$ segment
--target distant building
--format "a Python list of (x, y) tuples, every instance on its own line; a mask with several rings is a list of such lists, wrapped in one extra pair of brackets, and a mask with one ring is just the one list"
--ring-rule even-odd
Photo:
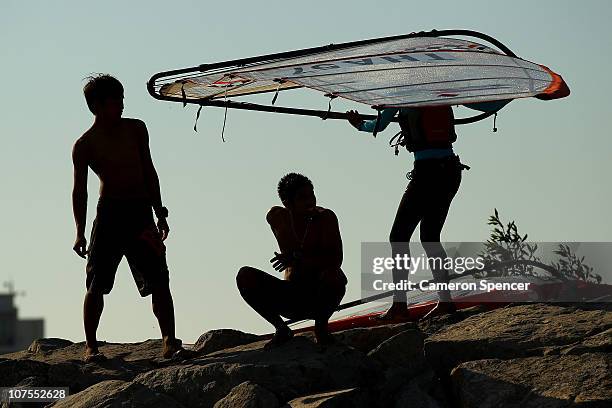
[(0, 354), (4, 354), (27, 349), (33, 340), (44, 337), (44, 319), (19, 319), (17, 309), (14, 303), (14, 299), (16, 295), (12, 283), (4, 284), (9, 289), (8, 293), (0, 293)]

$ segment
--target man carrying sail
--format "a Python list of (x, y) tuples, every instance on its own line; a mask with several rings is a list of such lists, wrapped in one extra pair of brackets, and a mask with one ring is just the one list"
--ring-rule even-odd
[[(349, 123), (359, 130), (372, 133), (383, 131), (397, 114), (401, 130), (396, 148), (402, 146), (415, 155), (414, 168), (409, 174), (410, 181), (400, 202), (389, 237), (394, 257), (398, 254), (402, 255), (409, 253), (408, 244), (416, 227), (420, 222), (420, 239), (429, 258), (441, 257), (446, 259), (446, 254), (440, 242), (440, 235), (449, 210), (450, 205), (459, 188), (462, 170), (469, 167), (462, 164), (452, 148), (452, 144), (456, 141), (453, 110), (449, 105), (421, 108), (388, 108), (381, 111), (377, 119), (366, 121), (362, 120), (358, 112), (353, 110), (347, 112)], [(406, 291), (394, 291), (392, 306), (384, 314), (380, 315), (381, 319), (401, 319), (408, 318)], [(454, 312), (455, 308), (448, 290), (438, 291), (439, 301), (435, 308), (426, 316)], [(434, 279), (438, 282), (448, 282), (448, 270), (433, 267)], [(394, 283), (408, 279), (408, 270), (394, 268), (392, 273)]]

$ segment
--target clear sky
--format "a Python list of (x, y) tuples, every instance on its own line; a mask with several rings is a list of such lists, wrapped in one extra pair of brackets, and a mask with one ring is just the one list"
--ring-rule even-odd
[[(481, 31), (502, 40), (521, 57), (548, 66), (563, 76), (573, 92), (568, 99), (546, 102), (533, 99), (513, 101), (498, 118), (498, 133), (491, 133), (492, 120), (459, 128), (455, 150), (472, 169), (466, 172), (443, 232), (443, 241), (480, 241), (488, 238), (487, 218), (497, 206), (503, 218), (516, 220), (520, 228), (536, 241), (611, 241), (612, 221), (610, 214), (612, 161), (609, 122), (611, 112), (609, 71), (612, 64), (611, 1), (389, 1), (383, 3), (350, 1), (250, 1), (214, 2), (192, 1), (35, 1), (3, 0), (0, 6), (0, 38), (2, 86), (0, 101), (0, 172), (2, 225), (0, 281), (11, 279), (27, 295), (17, 299), (21, 317), (45, 317), (48, 336), (83, 340), (81, 314), (85, 278), (84, 261), (71, 252), (75, 234), (70, 200), (72, 177), (70, 154), (73, 143), (93, 122), (82, 95), (83, 78), (91, 73), (108, 72), (118, 77), (126, 87), (125, 116), (144, 119), (148, 126), (153, 157), (161, 180), (164, 202), (170, 210), (171, 235), (167, 242), (179, 337), (191, 342), (208, 329), (227, 327), (262, 333), (270, 328), (241, 300), (233, 278), (242, 264), (270, 270), (268, 262), (277, 246), (264, 218), (268, 208), (278, 203), (275, 190), (278, 179), (289, 171), (301, 171), (313, 180), (320, 205), (334, 209), (339, 217), (345, 252), (344, 268), (350, 280), (345, 301), (359, 297), (360, 242), (385, 241), (413, 159), (405, 152), (396, 158), (386, 142), (395, 132), (390, 128), (376, 139), (352, 129), (346, 122), (230, 110), (223, 144), (220, 135), (224, 111), (217, 108), (203, 109), (197, 134), (192, 129), (196, 108), (152, 99), (144, 84), (154, 72), (262, 54), (431, 29), (463, 28)], [(111, 341), (137, 341), (160, 336), (148, 300), (139, 297), (125, 261), (121, 264), (114, 290), (107, 298), (98, 338)], [(292, 97), (283, 93), (276, 104), (291, 103), (326, 108), (328, 99), (304, 89)], [(90, 171), (87, 234), (96, 210), (98, 179)], [(337, 102), (334, 108), (370, 108)]]

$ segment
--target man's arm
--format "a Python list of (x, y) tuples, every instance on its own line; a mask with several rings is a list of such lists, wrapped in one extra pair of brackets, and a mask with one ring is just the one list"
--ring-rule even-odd
[[(268, 213), (266, 218), (271, 227), (280, 248), (281, 254), (275, 253), (276, 255), (271, 261), (276, 270), (281, 271), (289, 266), (296, 267), (306, 270), (322, 270), (339, 269), (342, 263), (343, 257), (342, 243), (337, 218), (333, 211), (326, 209), (317, 217), (321, 217), (317, 222), (322, 224), (322, 234), (323, 244), (321, 250), (315, 254), (311, 253), (301, 253), (300, 248), (300, 244), (291, 227), (290, 214), (288, 210), (282, 207), (274, 206)], [(298, 257), (295, 258), (296, 252), (300, 253)]]
[(87, 242), (85, 238), (86, 215), (87, 209), (87, 200), (88, 196), (87, 191), (88, 161), (88, 157), (86, 149), (86, 143), (83, 139), (79, 139), (73, 147), (72, 156), (74, 171), (73, 179), (72, 204), (76, 227), (76, 240), (73, 249), (79, 256), (85, 258)]
[(161, 191), (159, 178), (153, 163), (149, 146), (149, 135), (145, 123), (137, 119), (136, 123), (138, 128), (138, 132), (140, 136), (141, 152), (141, 157), (143, 168), (143, 172), (148, 193), (151, 200), (151, 203), (156, 215), (158, 216), (158, 221), (157, 225), (162, 235), (162, 240), (166, 239), (170, 230), (166, 219), (166, 215), (161, 213), (162, 206)]
[(338, 220), (335, 214), (332, 210), (326, 209), (320, 216), (323, 218), (319, 221), (322, 223), (323, 231), (322, 235), (324, 240), (323, 250), (315, 254), (305, 254), (301, 265), (308, 270), (319, 270), (340, 269), (343, 259), (343, 252), (342, 241), (339, 228)]
[(269, 224), (276, 239), (280, 249), (283, 254), (291, 255), (299, 246), (296, 236), (291, 227), (290, 213), (287, 209), (279, 206), (274, 206), (267, 213), (266, 219)]
[(358, 112), (356, 111), (348, 111), (347, 113), (349, 122), (357, 129), (364, 132), (373, 133), (375, 128), (377, 132), (382, 132), (391, 122), (393, 118), (399, 110), (398, 108), (388, 108), (381, 111), (380, 115), (380, 119), (378, 121), (378, 126), (376, 126), (377, 119), (367, 120), (369, 121), (362, 120)]
[(147, 190), (151, 199), (153, 208), (157, 209), (162, 207), (160, 185), (158, 175), (154, 166), (151, 155), (149, 145), (149, 135), (145, 123), (137, 119), (137, 125), (140, 138), (141, 150), (141, 157)]

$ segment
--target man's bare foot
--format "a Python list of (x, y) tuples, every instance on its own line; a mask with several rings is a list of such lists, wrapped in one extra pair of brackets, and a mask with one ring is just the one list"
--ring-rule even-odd
[(181, 348), (172, 355), (172, 360), (178, 361), (182, 361), (188, 359), (193, 358), (198, 356), (198, 353), (195, 351), (186, 349), (181, 347)]
[(107, 359), (107, 357), (103, 354), (99, 352), (98, 348), (95, 348), (86, 346), (86, 348), (83, 357), (83, 361), (87, 363), (97, 363), (108, 360)]
[(162, 356), (168, 359), (172, 357), (176, 353), (183, 349), (182, 346), (182, 342), (180, 339), (163, 337), (163, 349)]
[(371, 317), (372, 320), (383, 321), (403, 321), (408, 320), (409, 316), (410, 316), (407, 307), (406, 303), (396, 303), (394, 302), (390, 308), (385, 312), (381, 314)]
[(425, 320), (433, 317), (448, 314), (453, 314), (457, 312), (457, 310), (453, 302), (438, 302), (434, 308), (430, 310), (427, 314), (423, 316), (421, 320)]
[(264, 345), (264, 349), (268, 350), (279, 346), (289, 341), (293, 337), (293, 333), (289, 327), (286, 327), (281, 329), (277, 329), (274, 335), (271, 340)]

